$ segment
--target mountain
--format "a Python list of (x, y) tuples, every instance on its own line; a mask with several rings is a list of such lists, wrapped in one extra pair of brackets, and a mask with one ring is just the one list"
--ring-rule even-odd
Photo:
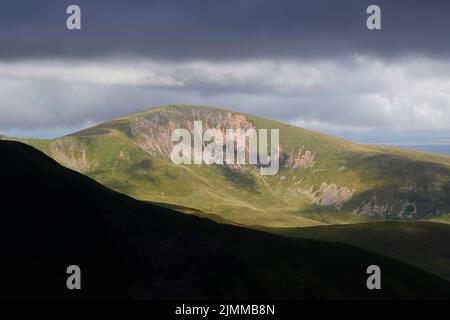
[[(20, 140), (39, 149), (65, 166), (89, 176), (110, 188), (138, 199), (191, 208), (210, 216), (214, 214), (218, 219), (240, 225), (254, 226), (287, 227), (388, 220), (409, 220), (433, 219), (448, 215), (450, 211), (450, 157), (395, 148), (354, 144), (341, 139), (255, 116), (210, 107), (175, 105), (161, 107), (124, 117), (63, 137), (49, 140), (24, 139)], [(229, 129), (280, 129), (280, 171), (275, 176), (261, 175), (257, 165), (174, 165), (169, 157), (173, 144), (170, 140), (172, 131), (177, 128), (192, 129), (195, 120), (202, 121), (203, 128)]]
[(359, 224), (337, 225), (297, 228), (285, 228), (273, 229), (269, 230), (286, 236), (340, 242), (350, 244), (400, 260), (416, 266), (450, 280), (450, 224), (446, 224), (430, 222), (375, 222)]
[[(0, 199), (1, 203), (0, 248), (2, 252), (0, 298), (135, 298), (166, 299), (207, 298), (281, 298), (290, 299), (313, 298), (450, 298), (450, 282), (407, 264), (348, 245), (330, 242), (287, 238), (272, 234), (213, 222), (206, 219), (183, 214), (145, 202), (141, 202), (107, 188), (87, 177), (65, 168), (32, 147), (17, 142), (0, 141)], [(365, 269), (371, 264), (379, 265), (382, 271), (382, 290), (367, 290)], [(66, 267), (74, 264), (80, 266), (82, 279), (81, 291), (69, 291), (66, 287)]]

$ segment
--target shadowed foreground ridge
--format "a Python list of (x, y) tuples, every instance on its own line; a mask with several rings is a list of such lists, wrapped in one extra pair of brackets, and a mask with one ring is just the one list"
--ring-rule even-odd
[(301, 228), (286, 228), (271, 230), (283, 235), (293, 237), (331, 241), (335, 241), (350, 244), (358, 247), (403, 261), (450, 280), (450, 224), (427, 222), (376, 222), (360, 224), (336, 225)]
[[(2, 284), (0, 288), (0, 297), (5, 298), (187, 298), (284, 298), (288, 299), (309, 298), (450, 298), (450, 285), (447, 281), (406, 264), (344, 244), (313, 240), (291, 239), (262, 232), (224, 225), (138, 201), (110, 190), (87, 177), (65, 168), (32, 147), (16, 142), (0, 141), (1, 212), (0, 239)], [(371, 264), (381, 265), (383, 291), (367, 291), (365, 268)], [(77, 292), (66, 290), (66, 267), (72, 264), (80, 265), (82, 272), (82, 290)]]

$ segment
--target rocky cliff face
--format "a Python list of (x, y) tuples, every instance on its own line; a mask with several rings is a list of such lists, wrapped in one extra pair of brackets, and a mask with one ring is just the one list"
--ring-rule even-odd
[(174, 130), (179, 128), (188, 129), (193, 137), (194, 134), (194, 121), (202, 121), (203, 130), (212, 129), (219, 129), (225, 137), (226, 129), (241, 129), (245, 130), (256, 127), (246, 119), (245, 115), (228, 112), (213, 112), (203, 109), (186, 112), (176, 108), (165, 111), (153, 114), (141, 115), (130, 121), (130, 127), (132, 135), (132, 140), (142, 149), (151, 154), (161, 154), (170, 157), (170, 153), (173, 147), (173, 142), (171, 142), (171, 135)]
[[(241, 128), (244, 132), (250, 129), (266, 129), (264, 128), (258, 128), (243, 114), (233, 113), (228, 111), (224, 112), (213, 111), (206, 109), (193, 109), (188, 112), (175, 108), (169, 108), (163, 112), (141, 115), (130, 121), (129, 125), (131, 134), (131, 139), (135, 143), (143, 150), (153, 155), (163, 155), (170, 159), (170, 153), (174, 145), (171, 139), (171, 135), (174, 130), (179, 128), (188, 129), (192, 137), (194, 134), (194, 121), (201, 121), (203, 131), (210, 129), (215, 129), (220, 130), (225, 138), (227, 129), (237, 130)], [(304, 168), (312, 168), (315, 163), (316, 153), (308, 150), (303, 146), (295, 152), (293, 151), (284, 151), (284, 146), (281, 145), (280, 160), (282, 166), (289, 169)], [(242, 165), (229, 165), (236, 169), (242, 169)], [(245, 151), (248, 152), (248, 144)], [(223, 147), (225, 150), (225, 142)]]

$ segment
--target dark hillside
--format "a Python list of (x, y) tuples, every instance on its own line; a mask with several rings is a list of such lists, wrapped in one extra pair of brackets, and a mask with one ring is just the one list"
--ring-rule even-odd
[[(450, 285), (447, 281), (403, 263), (344, 244), (312, 240), (292, 239), (257, 231), (219, 224), (208, 220), (185, 215), (154, 205), (138, 201), (108, 189), (89, 178), (65, 168), (32, 147), (16, 142), (0, 141), (0, 198), (1, 208), (0, 239), (2, 283), (0, 287), (0, 297), (5, 298), (208, 298), (282, 298), (291, 299), (314, 298), (450, 298)], [(365, 288), (365, 268), (371, 264), (381, 265), (383, 290), (374, 292)], [(73, 264), (80, 265), (82, 272), (82, 290), (78, 292), (66, 290), (66, 267)]]

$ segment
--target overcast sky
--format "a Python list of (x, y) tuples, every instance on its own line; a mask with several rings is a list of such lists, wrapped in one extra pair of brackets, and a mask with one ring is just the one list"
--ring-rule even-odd
[[(419, 134), (424, 137), (450, 132), (450, 1), (401, 0), (377, 1), (355, 0), (316, 0), (312, 1), (288, 0), (223, 0), (137, 1), (61, 0), (50, 1), (1, 0), (0, 5), (0, 133), (52, 137), (154, 106), (177, 103), (213, 105), (260, 115), (305, 127), (349, 137), (371, 133)], [(82, 9), (82, 31), (69, 31), (66, 27), (66, 7), (77, 3)], [(366, 8), (371, 4), (380, 5), (382, 14), (382, 30), (371, 31), (366, 28)]]

